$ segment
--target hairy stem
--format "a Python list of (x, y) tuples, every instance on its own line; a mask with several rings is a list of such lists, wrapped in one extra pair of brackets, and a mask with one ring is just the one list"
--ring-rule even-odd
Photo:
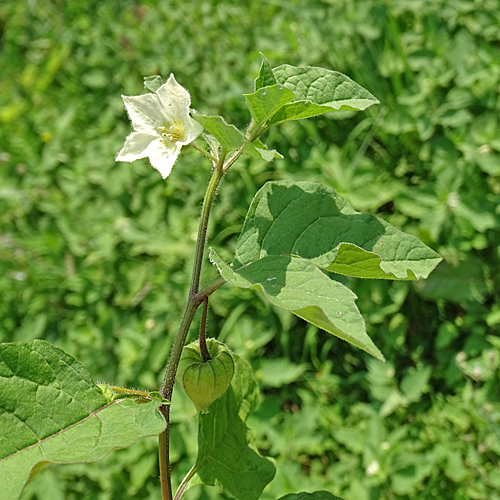
[(189, 301), (198, 294), (203, 259), (206, 240), (206, 236), (211, 207), (215, 196), (218, 185), (224, 174), (222, 164), (224, 156), (221, 156), (221, 160), (215, 165), (209, 185), (207, 189), (203, 203), (199, 226), (197, 242), (195, 253), (195, 258), (193, 266), (192, 280), (189, 295)]
[(114, 393), (125, 394), (125, 395), (136, 396), (148, 396), (150, 392), (146, 391), (143, 391), (131, 389), (124, 388), (117, 386), (111, 385), (109, 386), (113, 391)]
[(207, 286), (196, 295), (194, 299), (200, 302), (200, 303), (204, 301), (205, 297), (209, 296), (224, 284), (226, 283), (226, 279), (220, 278), (211, 283), (211, 284)]
[(199, 340), (200, 349), (200, 353), (204, 362), (206, 362), (211, 359), (207, 346), (206, 341), (206, 324), (208, 304), (208, 296), (205, 296), (203, 302), (203, 311), (200, 331)]
[(222, 171), (226, 172), (242, 154), (244, 149), (246, 145), (246, 143), (244, 143), (239, 150), (236, 151), (228, 160), (225, 164)]
[[(194, 260), (191, 285), (187, 304), (172, 349), (167, 365), (164, 379), (159, 391), (166, 400), (171, 401), (176, 373), (182, 350), (191, 324), (198, 306), (205, 300), (198, 297), (200, 279), (208, 225), (211, 207), (215, 196), (218, 185), (224, 174), (223, 165), (225, 155), (224, 152), (213, 170), (212, 176), (203, 201)], [(159, 460), (162, 500), (172, 500), (172, 492), (169, 453), (169, 447), (170, 405), (164, 405), (160, 409), (167, 423), (165, 431), (159, 436)]]
[[(171, 401), (177, 369), (184, 344), (195, 313), (200, 304), (207, 300), (208, 296), (226, 282), (222, 279), (217, 280), (200, 292), (199, 288), (207, 231), (211, 208), (219, 184), (224, 174), (242, 154), (246, 143), (225, 162), (227, 151), (223, 148), (218, 159), (211, 157), (213, 166), (212, 176), (204, 197), (200, 220), (190, 289), (187, 304), (172, 349), (167, 365), (165, 375), (159, 392), (165, 400)], [(160, 410), (164, 417), (167, 425), (165, 430), (159, 437), (159, 460), (162, 500), (173, 500), (169, 454), (170, 405), (162, 405)], [(253, 141), (255, 134), (248, 138)]]
[(216, 163), (217, 161), (217, 159), (205, 149), (197, 144), (193, 142), (191, 145), (191, 146), (203, 154), (210, 159), (211, 159), (212, 162)]

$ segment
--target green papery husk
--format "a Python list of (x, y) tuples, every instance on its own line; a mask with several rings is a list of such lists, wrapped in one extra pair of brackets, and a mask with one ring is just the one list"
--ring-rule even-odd
[(184, 347), (181, 356), (177, 373), (177, 379), (190, 399), (192, 400), (197, 410), (203, 413), (207, 413), (210, 405), (216, 400), (223, 395), (229, 386), (233, 377), (235, 368), (233, 359), (231, 353), (226, 345), (214, 339), (206, 339), (207, 348), (211, 358), (207, 361), (203, 360), (200, 350), (200, 346), (198, 340)]

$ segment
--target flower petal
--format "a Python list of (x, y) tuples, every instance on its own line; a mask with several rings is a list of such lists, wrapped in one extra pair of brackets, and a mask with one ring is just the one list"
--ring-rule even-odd
[(148, 154), (151, 165), (159, 171), (164, 180), (169, 175), (176, 160), (180, 153), (182, 145), (179, 143), (174, 143), (170, 148), (165, 148), (161, 141), (152, 142), (148, 150)]
[(168, 122), (172, 123), (177, 120), (185, 121), (188, 116), (190, 103), (191, 103), (189, 92), (183, 87), (177, 83), (173, 74), (171, 74), (166, 83), (161, 86), (156, 92), (163, 110), (163, 114), (166, 118)]
[(122, 96), (129, 117), (135, 130), (138, 132), (143, 132), (152, 135), (159, 135), (158, 127), (162, 125), (164, 120), (162, 113), (162, 108), (157, 95), (149, 93), (144, 95), (134, 96)]
[(189, 144), (195, 140), (203, 131), (203, 127), (200, 123), (188, 116), (185, 121), (185, 128), (184, 141), (179, 141), (180, 144), (185, 145)]
[(152, 142), (159, 138), (146, 133), (138, 132), (134, 132), (128, 136), (122, 148), (118, 153), (115, 158), (116, 161), (122, 161), (131, 162), (137, 159), (143, 158), (149, 155), (148, 148)]

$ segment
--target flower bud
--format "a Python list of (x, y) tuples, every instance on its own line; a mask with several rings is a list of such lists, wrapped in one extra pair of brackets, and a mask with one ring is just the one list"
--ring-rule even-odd
[(177, 373), (177, 380), (182, 386), (186, 393), (195, 405), (197, 410), (207, 414), (209, 406), (225, 392), (230, 385), (234, 372), (234, 363), (231, 354), (226, 345), (214, 339), (206, 339), (207, 348), (211, 358), (207, 361), (203, 360), (200, 350), (200, 346), (198, 340), (184, 347), (181, 356)]

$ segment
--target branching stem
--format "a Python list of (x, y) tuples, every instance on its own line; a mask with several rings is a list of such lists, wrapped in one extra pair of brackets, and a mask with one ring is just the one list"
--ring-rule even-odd
[[(190, 326), (199, 305), (208, 300), (208, 296), (225, 283), (223, 279), (217, 280), (200, 292), (199, 287), (210, 212), (218, 186), (224, 174), (241, 155), (245, 147), (246, 143), (225, 162), (227, 150), (223, 148), (219, 158), (215, 158), (202, 148), (193, 143), (194, 147), (212, 160), (212, 176), (206, 191), (203, 202), (200, 220), (190, 289), (187, 304), (171, 352), (167, 365), (164, 379), (159, 391), (166, 400), (171, 401), (176, 374), (182, 350), (186, 340)], [(166, 429), (159, 437), (159, 462), (162, 500), (173, 500), (169, 454), (170, 405), (162, 405), (160, 410), (166, 421)], [(253, 134), (250, 139), (254, 140)]]
[[(204, 197), (201, 214), (190, 289), (187, 304), (172, 349), (167, 365), (164, 379), (159, 391), (166, 400), (171, 401), (177, 368), (185, 341), (196, 311), (199, 306), (210, 293), (199, 294), (199, 286), (208, 225), (211, 207), (220, 181), (224, 174), (223, 164), (226, 154), (223, 150), (221, 156), (214, 166), (211, 179)], [(165, 405), (159, 408), (167, 423), (166, 430), (159, 436), (159, 460), (162, 500), (173, 500), (172, 492), (169, 453), (169, 445), (170, 405)], [(223, 284), (218, 281), (213, 291)]]

